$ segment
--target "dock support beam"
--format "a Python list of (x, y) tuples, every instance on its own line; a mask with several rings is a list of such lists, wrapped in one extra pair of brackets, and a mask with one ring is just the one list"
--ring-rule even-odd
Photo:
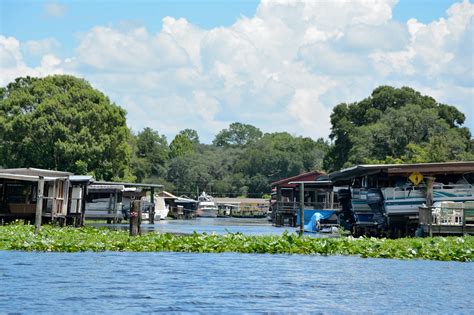
[(299, 234), (300, 236), (303, 235), (304, 229), (304, 183), (300, 183), (299, 192), (300, 205), (299, 208), (300, 225)]
[(43, 200), (44, 182), (44, 178), (43, 176), (39, 176), (38, 184), (37, 189), (37, 198), (35, 217), (35, 234), (38, 234), (42, 221)]
[(131, 207), (130, 214), (130, 219), (129, 217), (130, 224), (129, 228), (130, 236), (136, 236), (141, 234), (141, 229), (140, 225), (141, 221), (141, 204), (139, 200), (134, 200)]
[(150, 194), (150, 202), (152, 205), (150, 209), (149, 210), (149, 224), (154, 224), (155, 212), (154, 195), (154, 189), (155, 188), (151, 187)]

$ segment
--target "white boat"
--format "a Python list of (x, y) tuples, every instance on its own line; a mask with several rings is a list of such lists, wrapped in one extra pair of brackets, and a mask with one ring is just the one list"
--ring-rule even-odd
[[(166, 219), (167, 216), (169, 212), (169, 208), (165, 203), (165, 199), (164, 197), (160, 197), (155, 195), (154, 198), (154, 220), (157, 221)], [(142, 200), (142, 220), (149, 220), (150, 207), (153, 205), (148, 201), (146, 197), (142, 197), (141, 202)]]
[(197, 205), (196, 215), (199, 217), (209, 217), (213, 218), (217, 217), (218, 209), (218, 208), (215, 203), (212, 196), (208, 195), (204, 192), (198, 197), (198, 207)]

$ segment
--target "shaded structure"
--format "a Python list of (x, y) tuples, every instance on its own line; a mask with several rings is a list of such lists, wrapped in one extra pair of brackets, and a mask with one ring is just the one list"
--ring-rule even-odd
[[(329, 174), (329, 178), (335, 186), (339, 186), (338, 195), (341, 206), (340, 220), (342, 225), (356, 235), (368, 235), (396, 237), (414, 235), (418, 228), (426, 232), (426, 225), (443, 224), (443, 220), (433, 221), (436, 212), (443, 208), (442, 202), (454, 203), (463, 208), (471, 208), (463, 206), (474, 200), (474, 189), (472, 185), (474, 181), (474, 162), (464, 162), (431, 163), (409, 164), (366, 165), (359, 165)], [(458, 230), (461, 234), (463, 225), (470, 225), (463, 219), (453, 222), (449, 228), (451, 232)], [(420, 208), (428, 209), (429, 215), (424, 213), (420, 221)], [(466, 219), (471, 218), (468, 210)], [(460, 228), (453, 228), (457, 224)]]
[(215, 202), (218, 208), (218, 216), (225, 217), (248, 217), (246, 218), (266, 217), (269, 205), (269, 200), (260, 198), (214, 198), (214, 202)]
[[(69, 177), (72, 173), (32, 168), (19, 168), (15, 169), (0, 169), (0, 220), (3, 222), (10, 222), (19, 219), (23, 219), (30, 222), (58, 220), (62, 223), (65, 222), (69, 207), (69, 202), (70, 186)], [(38, 195), (38, 191), (42, 192)]]
[[(319, 210), (332, 210), (337, 208), (337, 199), (334, 194), (331, 182), (323, 172), (317, 171), (314, 171), (276, 181), (271, 184), (272, 190), (272, 197), (270, 201), (270, 208), (271, 218), (275, 225), (279, 226), (287, 224), (291, 226), (296, 226), (299, 222), (302, 224), (307, 223), (315, 212)], [(304, 217), (303, 221), (298, 220), (299, 215)], [(299, 209), (303, 209), (302, 214), (299, 214)]]

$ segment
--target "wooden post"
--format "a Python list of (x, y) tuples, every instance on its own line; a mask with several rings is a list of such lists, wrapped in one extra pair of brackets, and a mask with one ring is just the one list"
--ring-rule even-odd
[(152, 186), (151, 189), (150, 201), (152, 205), (150, 209), (149, 210), (149, 224), (154, 224), (155, 211), (154, 196), (154, 189)]
[(301, 236), (303, 234), (304, 230), (304, 183), (300, 183), (299, 191), (300, 205), (299, 209), (300, 223), (299, 235)]
[(43, 198), (44, 182), (44, 178), (43, 176), (39, 176), (39, 178), (37, 188), (37, 198), (35, 218), (35, 234), (38, 234), (41, 224), (42, 218)]
[(431, 208), (433, 204), (433, 186), (435, 178), (433, 177), (426, 177), (427, 181), (427, 188), (426, 199), (426, 203), (427, 207)]
[(433, 207), (433, 186), (435, 178), (433, 177), (426, 177), (427, 181), (426, 203), (430, 216), (429, 214), (430, 225), (429, 228), (429, 234), (431, 238), (432, 236), (432, 226), (433, 218), (432, 214), (433, 210), (432, 205)]
[(134, 200), (132, 203), (130, 213), (130, 219), (129, 217), (130, 226), (129, 228), (130, 236), (136, 236), (141, 234), (141, 230), (140, 226), (141, 220), (141, 204), (139, 200)]
[(466, 214), (465, 210), (466, 210), (464, 206), (462, 209), (463, 216), (462, 214), (462, 232), (464, 236), (467, 235), (466, 230)]

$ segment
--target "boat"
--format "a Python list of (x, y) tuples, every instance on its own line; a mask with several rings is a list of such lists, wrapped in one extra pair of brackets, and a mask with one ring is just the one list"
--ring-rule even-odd
[(155, 194), (154, 199), (154, 203), (152, 204), (148, 201), (146, 197), (142, 197), (141, 199), (142, 203), (142, 220), (149, 220), (149, 216), (151, 207), (154, 207), (154, 219), (155, 221), (164, 220), (168, 216), (169, 210), (169, 206), (165, 205), (165, 201), (164, 197), (156, 196)]
[(218, 208), (215, 203), (212, 196), (208, 195), (204, 192), (202, 192), (202, 193), (198, 198), (198, 203), (197, 207), (196, 214), (199, 217), (208, 217), (213, 218), (217, 217), (218, 209)]
[(359, 165), (329, 174), (334, 185), (341, 186), (338, 190), (338, 198), (342, 206), (339, 216), (340, 223), (347, 229), (353, 231), (354, 235), (374, 235), (398, 237), (407, 235), (412, 236), (418, 227), (420, 209), (438, 203), (448, 202), (465, 203), (474, 201), (474, 162), (448, 162), (444, 163), (396, 164), (372, 165)]

